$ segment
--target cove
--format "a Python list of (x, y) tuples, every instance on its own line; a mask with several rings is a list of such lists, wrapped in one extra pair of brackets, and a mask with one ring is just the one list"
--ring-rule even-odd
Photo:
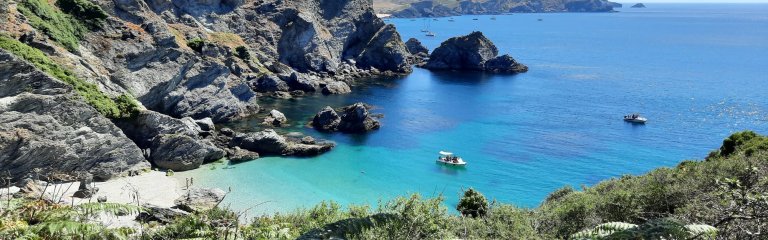
[[(453, 208), (462, 189), (472, 187), (498, 201), (529, 207), (537, 206), (548, 193), (565, 185), (580, 186), (627, 174), (640, 174), (658, 167), (673, 167), (682, 160), (702, 158), (732, 132), (748, 129), (764, 134), (768, 131), (768, 16), (768, 4), (657, 4), (646, 9), (623, 9), (618, 13), (519, 14), (499, 16), (459, 16), (452, 22), (442, 19), (392, 19), (404, 39), (416, 37), (432, 50), (447, 38), (482, 30), (499, 48), (501, 53), (508, 53), (531, 68), (529, 72), (517, 75), (490, 75), (478, 73), (432, 72), (418, 68), (407, 77), (391, 79), (373, 79), (354, 85), (352, 94), (327, 96), (318, 94), (292, 100), (263, 99), (260, 103), (265, 110), (277, 109), (286, 114), (292, 126), (279, 131), (295, 131), (336, 142), (338, 146), (330, 152), (314, 158), (267, 157), (235, 165), (215, 164), (177, 174), (179, 178), (194, 177), (197, 185), (233, 190), (224, 201), (236, 210), (255, 207), (251, 212), (262, 213), (284, 212), (300, 207), (309, 207), (323, 200), (333, 200), (343, 204), (371, 204), (409, 193), (419, 193), (426, 196), (445, 195), (448, 207)], [(338, 107), (356, 102), (365, 102), (376, 106), (371, 112), (384, 114), (381, 130), (365, 135), (321, 134), (303, 125), (324, 106)], [(454, 152), (470, 163), (464, 168), (445, 167), (434, 163), (440, 149)], [(651, 119), (645, 126), (624, 123), (620, 117), (631, 112), (639, 112)], [(259, 118), (226, 126), (239, 129), (259, 129)], [(431, 38), (422, 34), (425, 20), (437, 37)]]

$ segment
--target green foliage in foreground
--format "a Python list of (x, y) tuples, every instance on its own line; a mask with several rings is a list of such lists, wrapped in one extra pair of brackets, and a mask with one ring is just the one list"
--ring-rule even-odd
[[(767, 239), (768, 222), (768, 151), (758, 150), (747, 155), (745, 151), (762, 139), (753, 137), (754, 140), (738, 141), (733, 147), (734, 151), (724, 157), (717, 154), (701, 162), (687, 161), (674, 168), (661, 168), (640, 176), (629, 176), (608, 180), (578, 191), (568, 186), (552, 193), (539, 208), (527, 209), (494, 202), (488, 205), (485, 214), (474, 217), (449, 213), (442, 197), (424, 198), (416, 194), (379, 203), (377, 208), (353, 205), (343, 209), (338, 203), (324, 202), (312, 208), (246, 220), (243, 214), (223, 209), (215, 209), (178, 218), (168, 225), (144, 224), (144, 231), (128, 236), (135, 239), (320, 239), (342, 238), (347, 239), (715, 239)], [(49, 221), (39, 218), (34, 219), (10, 218), (5, 217), (0, 224), (0, 234), (5, 234), (13, 229), (38, 229)], [(470, 190), (463, 194), (468, 202), (479, 202), (480, 192)], [(484, 204), (465, 204), (467, 210)], [(23, 231), (36, 236), (50, 233)], [(0, 235), (0, 238), (21, 235)]]
[(0, 47), (31, 63), (38, 69), (72, 86), (80, 96), (84, 98), (86, 102), (103, 115), (110, 118), (125, 118), (134, 116), (138, 113), (139, 105), (131, 96), (127, 95), (120, 96), (114, 100), (109, 97), (98, 89), (97, 85), (90, 83), (78, 78), (70, 71), (62, 67), (50, 59), (41, 51), (9, 37), (0, 35)]
[(75, 52), (78, 48), (80, 39), (82, 39), (89, 30), (85, 25), (72, 16), (61, 11), (49, 4), (47, 0), (21, 0), (18, 5), (18, 10), (27, 18), (30, 25), (36, 29), (41, 31), (55, 41), (68, 50)]
[(469, 188), (464, 194), (461, 198), (456, 209), (464, 216), (478, 217), (485, 216), (488, 210), (488, 202), (484, 196), (479, 192), (473, 189), (474, 188)]

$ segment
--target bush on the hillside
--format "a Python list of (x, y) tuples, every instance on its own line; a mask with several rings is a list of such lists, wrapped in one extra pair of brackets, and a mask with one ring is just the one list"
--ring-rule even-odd
[[(41, 51), (9, 37), (0, 35), (0, 48), (4, 49), (21, 58), (31, 63), (38, 69), (72, 86), (77, 93), (85, 99), (85, 101), (103, 115), (110, 118), (122, 118), (122, 116), (131, 116), (133, 112), (121, 112), (121, 106), (125, 111), (131, 111), (137, 106), (132, 106), (136, 102), (127, 102), (122, 103), (120, 108), (114, 100), (99, 90), (97, 85), (90, 83), (78, 78), (70, 71), (60, 66), (49, 58)], [(119, 97), (118, 101), (126, 100), (126, 97)]]
[(251, 56), (248, 50), (245, 46), (239, 46), (235, 48), (235, 56), (244, 60), (248, 60), (252, 57)]
[(474, 188), (470, 188), (466, 191), (465, 191), (459, 202), (456, 209), (464, 216), (479, 217), (485, 216), (489, 208), (489, 204), (486, 198), (479, 192), (473, 189)]
[(204, 45), (205, 45), (205, 41), (202, 39), (198, 37), (199, 38), (194, 38), (192, 39), (187, 41), (187, 46), (193, 50), (199, 53), (201, 53)]
[(71, 16), (51, 6), (47, 0), (21, 0), (17, 6), (18, 10), (27, 18), (28, 22), (31, 26), (47, 35), (54, 41), (60, 44), (65, 48), (70, 51), (76, 52), (78, 48), (80, 39), (85, 36), (88, 31), (87, 27)]
[(576, 191), (569, 185), (566, 186), (556, 190), (548, 195), (545, 199), (544, 201), (545, 203), (550, 202), (556, 201), (569, 194)]
[(139, 112), (140, 112), (141, 108), (138, 102), (131, 96), (127, 94), (123, 94), (114, 99), (116, 105), (120, 113), (120, 118), (128, 119), (132, 119), (138, 116)]
[(87, 0), (58, 0), (57, 5), (62, 11), (71, 15), (79, 19), (91, 28), (94, 29), (100, 28), (103, 21), (108, 18), (108, 14), (104, 11), (97, 5)]

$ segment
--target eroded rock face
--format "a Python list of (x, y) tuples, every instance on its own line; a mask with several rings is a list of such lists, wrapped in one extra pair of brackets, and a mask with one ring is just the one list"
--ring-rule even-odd
[(184, 171), (196, 169), (204, 163), (212, 162), (220, 159), (224, 157), (226, 153), (221, 149), (216, 147), (211, 143), (206, 140), (198, 140), (185, 135), (175, 134), (162, 134), (153, 138), (150, 155), (149, 159), (156, 165), (161, 168), (177, 171)]
[(230, 149), (229, 148), (227, 155), (227, 157), (230, 161), (235, 162), (243, 162), (257, 159), (261, 156), (258, 153), (242, 149), (239, 147), (234, 147)]
[(149, 163), (143, 158), (141, 150), (113, 124), (82, 100), (71, 87), (38, 71), (34, 67), (0, 49), (0, 171), (10, 172), (13, 177), (18, 179), (31, 172), (35, 168), (68, 171), (86, 171), (92, 174), (96, 180), (105, 180), (132, 171), (149, 168)]
[(444, 42), (430, 55), (429, 61), (422, 67), (433, 70), (453, 70), (476, 71), (483, 71), (495, 73), (519, 73), (528, 71), (528, 67), (515, 61), (511, 56), (505, 55), (497, 57), (498, 53), (497, 47), (486, 37), (480, 32), (474, 32), (466, 36), (450, 38)]

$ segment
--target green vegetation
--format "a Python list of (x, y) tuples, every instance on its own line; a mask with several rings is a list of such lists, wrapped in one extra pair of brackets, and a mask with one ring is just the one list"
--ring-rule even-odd
[[(247, 220), (244, 212), (235, 212), (218, 208), (181, 217), (164, 226), (156, 223), (143, 224), (145, 231), (130, 237), (144, 239), (293, 239), (304, 237), (311, 239), (341, 238), (346, 239), (715, 239), (767, 239), (768, 217), (768, 151), (758, 147), (749, 155), (746, 151), (762, 144), (764, 137), (747, 133), (737, 133), (729, 138), (727, 148), (734, 150), (725, 156), (713, 155), (704, 161), (686, 161), (674, 168), (661, 168), (640, 176), (625, 176), (604, 181), (592, 187), (585, 187), (579, 191), (567, 186), (555, 191), (537, 208), (527, 209), (494, 202), (490, 203), (477, 191), (470, 189), (465, 192), (457, 208), (463, 215), (449, 213), (442, 197), (424, 198), (416, 194), (409, 197), (401, 197), (379, 204), (375, 210), (366, 205), (354, 205), (343, 208), (335, 202), (324, 202), (310, 209), (301, 209), (285, 214), (279, 213)], [(6, 216), (17, 214), (13, 211), (6, 211), (0, 227), (0, 239), (17, 237), (11, 229), (35, 229), (48, 221), (42, 220), (30, 221)]]
[(88, 32), (88, 28), (82, 23), (73, 17), (59, 10), (52, 6), (45, 0), (21, 0), (18, 5), (18, 9), (28, 20), (30, 25), (36, 29), (41, 31), (68, 50), (75, 52), (79, 45), (79, 40)]
[(456, 208), (463, 216), (480, 217), (485, 216), (488, 210), (488, 202), (484, 196), (480, 192), (476, 191), (472, 188), (469, 188), (464, 194), (460, 200)]
[(76, 206), (70, 206), (54, 204), (48, 201), (40, 200), (31, 200), (18, 204), (14, 204), (11, 208), (3, 211), (0, 220), (0, 239), (128, 239), (136, 230), (129, 228), (108, 228), (104, 226), (90, 221), (101, 214), (113, 216), (138, 213), (140, 209), (134, 206), (110, 203), (87, 203)]
[(205, 41), (203, 39), (199, 38), (194, 38), (188, 41), (187, 42), (187, 46), (193, 50), (201, 54), (203, 46), (205, 45)]
[(114, 100), (110, 98), (98, 89), (96, 85), (85, 81), (76, 77), (73, 73), (54, 62), (41, 51), (9, 37), (0, 35), (0, 47), (33, 64), (36, 68), (72, 86), (81, 97), (88, 103), (104, 116), (111, 118), (121, 118), (135, 116), (139, 108), (135, 100), (131, 97), (127, 95), (120, 96)]
[(251, 56), (248, 50), (245, 46), (239, 46), (235, 48), (235, 52), (234, 54), (235, 56), (244, 60), (248, 60), (252, 57)]
[(108, 19), (108, 14), (102, 10), (99, 6), (87, 0), (57, 0), (57, 5), (62, 11), (67, 13), (79, 19), (90, 28), (93, 29), (100, 28), (104, 20)]

